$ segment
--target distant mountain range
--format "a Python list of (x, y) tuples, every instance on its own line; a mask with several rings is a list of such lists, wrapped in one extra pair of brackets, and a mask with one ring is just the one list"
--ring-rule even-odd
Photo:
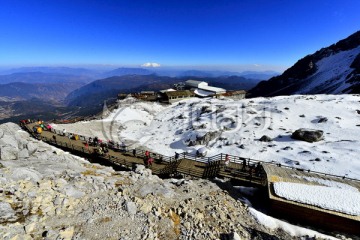
[(32, 98), (36, 98), (41, 99), (47, 101), (52, 101), (59, 102), (65, 99), (68, 94), (78, 88), (84, 85), (81, 83), (72, 82), (58, 83), (32, 83), (16, 82), (5, 84), (0, 84), (0, 96), (18, 100), (28, 100)]
[(71, 83), (86, 84), (94, 80), (93, 78), (87, 76), (81, 75), (72, 75), (60, 73), (55, 73), (33, 72), (16, 72), (18, 73), (13, 73), (5, 75), (0, 75), (0, 84), (4, 84), (16, 82), (29, 83), (41, 83), (45, 84), (50, 83)]
[(212, 78), (218, 77), (239, 76), (250, 79), (263, 80), (267, 80), (274, 76), (281, 74), (273, 71), (263, 71), (259, 72), (253, 71), (238, 72), (224, 71), (213, 71), (191, 70), (178, 70), (160, 69), (152, 68), (154, 69), (136, 68), (119, 68), (114, 70), (102, 73), (101, 76), (105, 78), (109, 77), (131, 75), (154, 75), (174, 77), (199, 77), (203, 78), (208, 77), (214, 77)]
[(320, 50), (299, 60), (295, 65), (288, 69), (280, 76), (274, 77), (267, 81), (260, 82), (256, 87), (250, 90), (253, 97), (260, 96), (273, 96), (299, 94), (323, 94), (360, 93), (360, 30), (347, 38), (340, 41), (328, 47), (320, 49)]
[(141, 68), (118, 68), (111, 71), (105, 72), (100, 75), (104, 78), (105, 78), (117, 76), (132, 75), (150, 75), (155, 73), (147, 69)]
[(90, 77), (92, 78), (97, 76), (100, 72), (101, 71), (96, 70), (92, 70), (83, 68), (79, 68), (61, 67), (22, 67), (20, 68), (16, 68), (5, 70), (0, 72), (1, 75), (7, 75), (17, 73), (32, 73), (34, 72), (48, 74), (58, 74), (65, 75), (84, 76)]

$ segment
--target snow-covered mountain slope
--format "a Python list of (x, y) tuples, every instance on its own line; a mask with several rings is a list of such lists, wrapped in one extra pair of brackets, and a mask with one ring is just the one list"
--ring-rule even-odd
[[(167, 107), (162, 107), (155, 103), (144, 103), (124, 106), (119, 108), (103, 121), (99, 121), (62, 125), (59, 129), (66, 128), (69, 132), (82, 133), (86, 129), (100, 129), (111, 121), (120, 128), (104, 130), (110, 132), (124, 142), (135, 143), (130, 147), (143, 147), (157, 153), (171, 156), (176, 152), (187, 152), (195, 154), (198, 149), (206, 147), (208, 156), (223, 153), (270, 162), (274, 161), (286, 165), (360, 179), (360, 117), (360, 95), (322, 95), (306, 96), (298, 95), (284, 97), (247, 99), (235, 101), (228, 99), (195, 99), (185, 100)], [(310, 143), (292, 139), (291, 134), (299, 128), (308, 128), (322, 130), (324, 134), (324, 141)], [(258, 141), (264, 134), (274, 139), (270, 142)], [(202, 142), (196, 141), (206, 135), (209, 141)], [(99, 131), (95, 135), (105, 135)]]
[(337, 94), (350, 92), (352, 84), (346, 81), (349, 76), (355, 69), (350, 67), (354, 61), (356, 57), (360, 54), (360, 46), (351, 50), (339, 52), (324, 58), (320, 60), (315, 63), (317, 70), (314, 74), (303, 80), (304, 82), (303, 88), (302, 88), (295, 92), (295, 94), (305, 94), (328, 93)]
[(253, 96), (272, 96), (296, 94), (318, 94), (325, 93), (329, 94), (352, 93), (360, 93), (360, 31), (331, 46), (322, 49), (311, 55), (309, 55), (300, 60), (293, 66), (284, 72), (282, 75), (272, 78), (268, 81), (264, 81), (258, 84), (254, 89), (250, 90)]

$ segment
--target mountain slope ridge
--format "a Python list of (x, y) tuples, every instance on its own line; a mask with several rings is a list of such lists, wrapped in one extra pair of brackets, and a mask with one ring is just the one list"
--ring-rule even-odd
[(320, 49), (313, 54), (308, 55), (298, 61), (281, 75), (259, 83), (256, 87), (250, 90), (253, 97), (262, 96), (274, 96), (296, 94), (321, 94), (360, 93), (360, 30), (350, 36), (328, 47)]

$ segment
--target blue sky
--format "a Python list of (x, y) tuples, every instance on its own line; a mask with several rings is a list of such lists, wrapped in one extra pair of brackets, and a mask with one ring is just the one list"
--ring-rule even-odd
[(360, 29), (360, 0), (303, 0), (299, 1), (277, 0), (205, 0), (180, 1), (140, 0), (51, 0), (0, 0), (0, 66), (17, 65), (75, 65), (104, 64), (138, 66), (146, 62), (155, 62), (165, 66), (196, 66), (204, 68), (239, 70), (243, 68), (265, 70), (283, 70), (295, 63), (298, 59), (323, 47), (330, 45)]

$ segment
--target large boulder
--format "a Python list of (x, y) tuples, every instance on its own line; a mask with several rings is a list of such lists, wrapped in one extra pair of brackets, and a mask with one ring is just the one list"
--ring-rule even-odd
[(294, 139), (300, 140), (312, 143), (313, 142), (317, 142), (321, 140), (323, 140), (323, 131), (321, 130), (319, 130), (302, 128), (297, 130), (290, 136)]

